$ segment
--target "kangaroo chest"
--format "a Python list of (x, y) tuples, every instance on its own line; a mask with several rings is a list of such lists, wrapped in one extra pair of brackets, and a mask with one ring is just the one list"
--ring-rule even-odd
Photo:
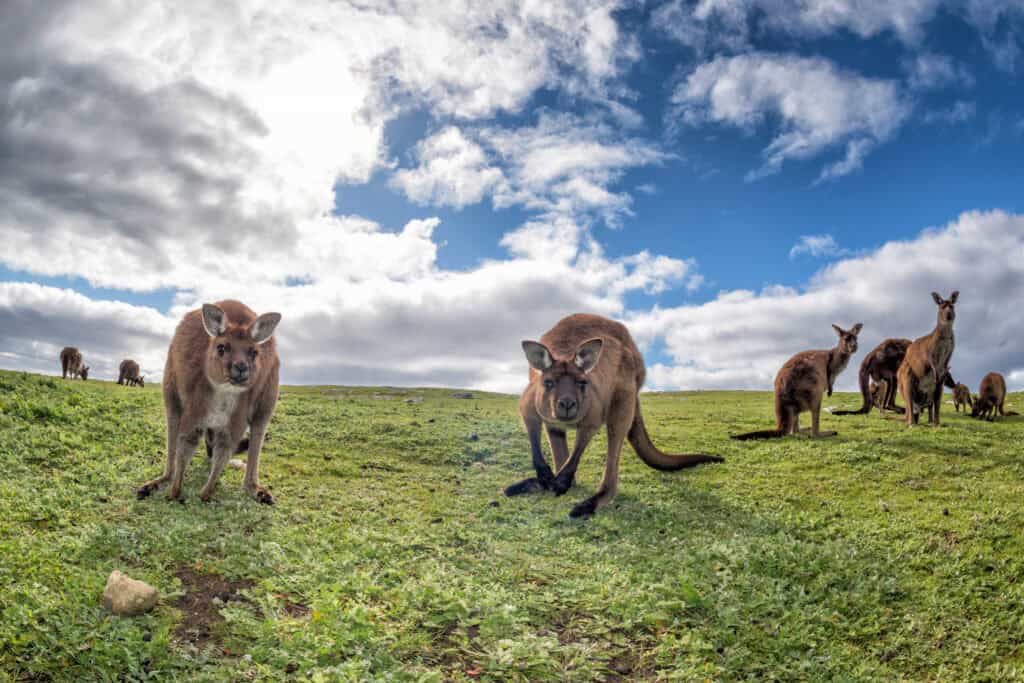
[(227, 429), (245, 391), (228, 386), (215, 388), (209, 400), (206, 415), (203, 421), (203, 427), (208, 429), (217, 430)]
[(950, 337), (940, 337), (936, 342), (931, 355), (931, 365), (925, 369), (925, 374), (919, 379), (918, 386), (926, 405), (930, 398), (942, 383), (944, 376), (948, 369), (949, 362), (954, 348), (954, 338)]

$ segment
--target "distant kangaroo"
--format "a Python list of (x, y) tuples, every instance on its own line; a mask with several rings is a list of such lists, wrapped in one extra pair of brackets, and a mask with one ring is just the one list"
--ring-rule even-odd
[(224, 468), (249, 426), (248, 457), (243, 485), (247, 493), (263, 504), (273, 504), (273, 496), (258, 483), (258, 464), (265, 433), (278, 397), (279, 365), (273, 334), (281, 318), (279, 313), (268, 313), (258, 316), (241, 302), (223, 301), (216, 304), (204, 304), (202, 309), (189, 312), (178, 325), (170, 346), (163, 381), (163, 392), (167, 423), (167, 466), (161, 476), (142, 485), (136, 493), (141, 500), (169, 482), (168, 499), (179, 499), (185, 470), (201, 437), (207, 432), (212, 436), (213, 454), (209, 478), (200, 493), (200, 500), (209, 501)]
[(949, 375), (949, 364), (955, 345), (953, 326), (956, 317), (955, 306), (959, 292), (954, 290), (947, 301), (933, 291), (932, 297), (938, 307), (937, 324), (931, 333), (915, 340), (908, 349), (897, 375), (900, 393), (906, 406), (906, 422), (908, 426), (917, 425), (922, 408), (928, 408), (930, 422), (937, 427), (940, 423), (940, 409), (944, 383), (956, 386)]
[[(83, 359), (82, 355), (78, 349), (74, 347), (64, 347), (60, 353), (60, 358), (62, 369), (62, 378), (66, 380), (69, 376), (73, 379), (81, 374)], [(88, 371), (86, 367), (86, 378)]]
[[(575, 314), (561, 320), (538, 341), (523, 341), (522, 346), (530, 366), (529, 382), (520, 399), (520, 412), (529, 437), (533, 465), (537, 475), (507, 487), (504, 494), (511, 496), (545, 490), (561, 495), (570, 489), (584, 449), (603, 424), (607, 427), (608, 448), (603, 478), (597, 493), (574, 506), (570, 517), (588, 517), (613, 499), (617, 492), (619, 463), (623, 442), (627, 437), (640, 459), (655, 470), (672, 471), (709, 462), (724, 462), (720, 457), (700, 454), (684, 455), (666, 454), (654, 446), (648, 435), (640, 411), (639, 393), (645, 379), (645, 367), (642, 357), (626, 327), (619, 323), (596, 315)], [(552, 472), (541, 449), (541, 427), (546, 430), (556, 470)], [(576, 439), (570, 455), (566, 435), (568, 429), (576, 429)]]
[[(859, 372), (859, 385), (863, 400), (862, 407), (856, 410), (836, 410), (831, 414), (836, 416), (865, 414), (869, 413), (873, 405), (878, 405), (880, 412), (887, 410), (903, 414), (904, 409), (894, 403), (897, 390), (896, 373), (911, 343), (910, 339), (892, 338), (884, 340), (863, 358)], [(881, 403), (874, 401), (869, 386), (869, 380), (873, 380), (880, 385), (884, 382), (885, 392)]]
[(959, 413), (962, 405), (965, 415), (969, 406), (973, 411), (973, 403), (970, 391), (968, 387), (961, 383), (956, 383), (953, 389), (953, 399), (955, 410)]
[(735, 435), (733, 439), (744, 440), (782, 437), (799, 432), (798, 421), (800, 412), (811, 411), (811, 432), (814, 437), (824, 437), (837, 435), (834, 431), (821, 432), (819, 428), (820, 411), (823, 394), (831, 396), (835, 379), (846, 367), (850, 358), (857, 350), (857, 338), (863, 326), (858, 322), (849, 330), (845, 330), (836, 325), (831, 325), (839, 337), (837, 346), (832, 349), (806, 351), (796, 354), (785, 363), (777, 374), (774, 385), (777, 426), (775, 430), (764, 430)]
[(1003, 416), (1013, 416), (1019, 414), (1015, 412), (1006, 412), (1004, 408), (1006, 392), (1006, 386), (1004, 377), (998, 373), (993, 372), (986, 375), (982, 380), (980, 384), (978, 396), (972, 408), (971, 417), (979, 417), (991, 422), (995, 420), (996, 415)]
[(140, 374), (140, 367), (138, 363), (130, 359), (124, 359), (119, 366), (119, 376), (117, 382), (119, 384), (125, 384), (129, 386), (140, 386), (144, 387), (144, 380)]

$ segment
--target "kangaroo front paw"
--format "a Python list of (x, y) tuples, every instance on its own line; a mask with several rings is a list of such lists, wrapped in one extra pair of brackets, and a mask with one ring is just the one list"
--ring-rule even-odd
[(593, 516), (597, 510), (597, 497), (594, 496), (579, 503), (572, 508), (569, 514), (570, 518), (587, 518)]
[(568, 479), (560, 477), (556, 477), (551, 488), (557, 497), (563, 495), (571, 488), (573, 483), (572, 479)]
[(246, 491), (260, 503), (266, 505), (274, 505), (274, 499), (271, 493), (265, 488), (258, 485)]

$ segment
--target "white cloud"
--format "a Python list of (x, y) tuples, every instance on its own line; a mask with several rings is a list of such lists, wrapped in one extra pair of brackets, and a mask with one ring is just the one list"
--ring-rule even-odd
[(458, 208), (479, 202), (489, 190), (504, 178), (501, 169), (489, 165), (485, 152), (478, 144), (466, 138), (458, 128), (450, 126), (418, 143), (415, 155), (419, 164), (418, 168), (397, 170), (392, 179), (392, 184), (403, 191), (413, 202)]
[(973, 119), (976, 114), (976, 103), (969, 101), (958, 100), (947, 108), (930, 110), (925, 113), (924, 120), (927, 123), (940, 123), (951, 125), (964, 122)]
[(1024, 293), (1024, 216), (995, 212), (967, 212), (945, 227), (923, 231), (915, 239), (890, 242), (865, 255), (839, 260), (818, 273), (805, 288), (769, 287), (760, 292), (727, 291), (708, 303), (632, 314), (627, 321), (636, 338), (646, 347), (661, 341), (672, 364), (654, 364), (649, 370), (649, 387), (732, 388), (770, 389), (776, 371), (788, 357), (801, 350), (834, 346), (833, 323), (845, 326), (862, 321), (861, 350), (841, 377), (837, 387), (848, 391), (856, 387), (856, 370), (863, 355), (885, 337), (919, 337), (934, 328), (936, 309), (928, 293), (961, 291), (956, 326), (956, 347), (951, 366), (956, 379), (974, 387), (989, 370), (1002, 372), (1016, 391), (1024, 387), (1018, 379), (1024, 375), (1024, 352), (1017, 340), (1024, 336), (1024, 323), (1015, 311)]
[(975, 81), (973, 75), (965, 66), (954, 61), (951, 57), (930, 53), (921, 53), (905, 61), (903, 66), (906, 73), (909, 86), (916, 90), (930, 90), (939, 89), (951, 86), (973, 87)]
[(824, 59), (762, 53), (753, 53), (730, 57), (720, 57), (699, 66), (676, 89), (671, 98), (674, 115), (690, 126), (711, 122), (751, 129), (778, 120), (779, 132), (763, 153), (765, 164), (748, 174), (748, 181), (778, 172), (787, 160), (812, 158), (837, 145), (846, 144), (845, 158), (824, 168), (819, 180), (834, 178), (858, 169), (867, 150), (890, 137), (906, 118), (910, 109), (895, 82), (865, 77), (839, 69)]
[(798, 242), (790, 249), (789, 256), (792, 259), (805, 254), (816, 258), (821, 257), (828, 257), (848, 254), (848, 250), (842, 248), (831, 234), (819, 234), (817, 235), (807, 235), (801, 236)]

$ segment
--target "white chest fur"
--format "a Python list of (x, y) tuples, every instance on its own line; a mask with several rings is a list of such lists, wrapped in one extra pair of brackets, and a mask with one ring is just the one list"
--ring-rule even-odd
[(245, 389), (228, 385), (215, 387), (210, 400), (203, 426), (206, 428), (215, 430), (224, 429), (230, 424), (232, 416)]

